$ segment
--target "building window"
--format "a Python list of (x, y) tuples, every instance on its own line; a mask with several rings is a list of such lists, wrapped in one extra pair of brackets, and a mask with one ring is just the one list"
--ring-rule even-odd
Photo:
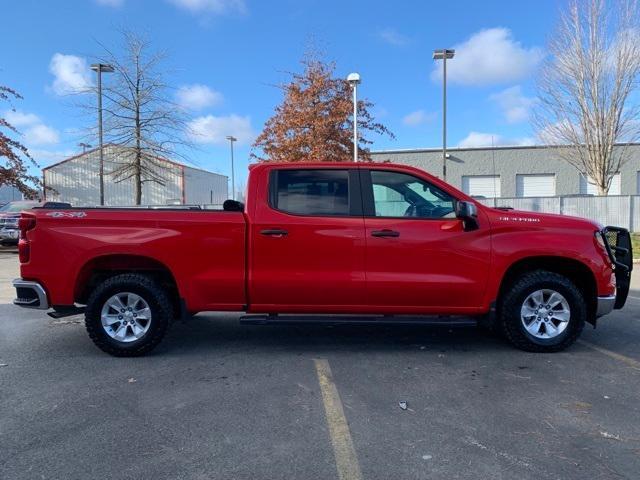
[(475, 176), (463, 176), (462, 181), (463, 191), (470, 196), (480, 198), (497, 198), (501, 196), (501, 184), (499, 175), (479, 175)]
[(551, 197), (556, 195), (556, 183), (554, 174), (516, 174), (516, 197)]
[[(592, 179), (584, 174), (580, 174), (580, 194), (598, 196), (598, 189)], [(612, 178), (609, 190), (608, 195), (621, 195), (621, 177), (620, 173), (616, 173)]]

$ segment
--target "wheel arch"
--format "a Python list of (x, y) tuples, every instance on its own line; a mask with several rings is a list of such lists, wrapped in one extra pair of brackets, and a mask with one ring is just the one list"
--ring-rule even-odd
[(588, 320), (591, 324), (595, 322), (597, 306), (597, 283), (595, 275), (588, 265), (578, 260), (570, 258), (558, 256), (533, 256), (520, 259), (511, 264), (504, 273), (497, 292), (496, 304), (499, 308), (501, 299), (511, 284), (519, 277), (528, 272), (539, 270), (549, 271), (566, 277), (573, 282), (576, 286), (583, 294), (587, 304)]
[(74, 289), (74, 302), (85, 305), (89, 296), (95, 287), (106, 279), (122, 273), (141, 273), (150, 276), (169, 291), (175, 309), (180, 309), (180, 293), (178, 285), (170, 269), (163, 263), (153, 258), (141, 255), (127, 254), (108, 254), (92, 258), (81, 267), (76, 278)]

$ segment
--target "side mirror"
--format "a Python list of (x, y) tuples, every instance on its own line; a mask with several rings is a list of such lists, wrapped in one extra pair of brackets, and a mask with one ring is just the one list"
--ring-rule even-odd
[(238, 201), (237, 201), (229, 199), (223, 202), (223, 210), (225, 211), (242, 212), (244, 209), (244, 204)]
[(464, 230), (469, 231), (478, 229), (479, 227), (477, 216), (477, 207), (474, 203), (466, 201), (457, 201), (456, 205), (455, 212), (457, 218), (463, 220)]

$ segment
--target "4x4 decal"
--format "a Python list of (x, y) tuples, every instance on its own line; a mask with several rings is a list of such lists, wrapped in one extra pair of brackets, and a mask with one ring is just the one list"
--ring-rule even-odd
[(82, 218), (87, 216), (87, 213), (82, 211), (78, 212), (62, 212), (57, 211), (53, 212), (50, 212), (45, 215), (55, 218)]

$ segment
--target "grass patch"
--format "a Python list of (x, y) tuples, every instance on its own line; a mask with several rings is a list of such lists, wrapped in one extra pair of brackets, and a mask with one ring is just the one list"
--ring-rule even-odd
[(640, 260), (640, 234), (631, 234), (633, 255), (635, 260)]

